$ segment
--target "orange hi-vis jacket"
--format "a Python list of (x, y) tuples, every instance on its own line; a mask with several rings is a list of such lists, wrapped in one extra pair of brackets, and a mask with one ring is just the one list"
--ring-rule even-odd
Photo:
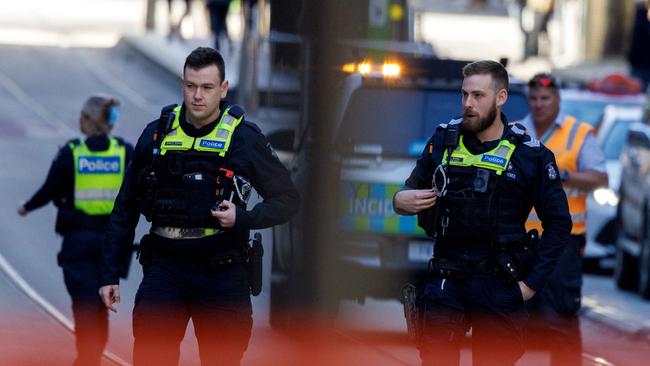
[[(567, 116), (562, 125), (553, 125), (554, 131), (548, 140), (544, 143), (555, 155), (557, 165), (559, 169), (573, 173), (578, 171), (578, 157), (583, 144), (588, 134), (594, 132), (592, 126), (584, 122), (578, 122), (573, 116)], [(581, 235), (585, 233), (586, 229), (585, 225), (586, 215), (586, 202), (587, 192), (569, 187), (565, 182), (563, 186), (567, 197), (569, 209), (573, 225), (571, 235)], [(526, 223), (527, 230), (536, 229), (541, 233), (542, 231), (541, 223), (533, 208)]]

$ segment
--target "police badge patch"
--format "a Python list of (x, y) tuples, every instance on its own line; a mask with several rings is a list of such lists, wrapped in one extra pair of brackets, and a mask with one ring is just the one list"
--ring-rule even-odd
[(546, 167), (546, 170), (548, 174), (548, 178), (551, 180), (553, 180), (557, 179), (558, 176), (557, 171), (553, 163), (549, 163)]

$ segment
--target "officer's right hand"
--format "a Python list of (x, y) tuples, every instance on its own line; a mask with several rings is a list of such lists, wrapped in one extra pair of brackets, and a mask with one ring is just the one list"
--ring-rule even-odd
[(419, 213), (421, 211), (433, 207), (437, 201), (437, 197), (435, 189), (408, 190), (398, 191), (394, 198), (394, 205), (396, 210), (402, 211), (413, 214)]
[(105, 306), (110, 310), (117, 313), (117, 309), (112, 305), (115, 303), (120, 303), (120, 298), (119, 285), (108, 285), (102, 286), (99, 290), (99, 294)]

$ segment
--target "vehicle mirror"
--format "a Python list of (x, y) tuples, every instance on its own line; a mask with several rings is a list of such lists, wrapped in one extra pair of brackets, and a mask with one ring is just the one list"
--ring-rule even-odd
[(281, 129), (276, 131), (269, 134), (267, 138), (270, 143), (274, 149), (281, 151), (293, 151), (294, 147), (295, 134), (295, 130), (291, 129)]

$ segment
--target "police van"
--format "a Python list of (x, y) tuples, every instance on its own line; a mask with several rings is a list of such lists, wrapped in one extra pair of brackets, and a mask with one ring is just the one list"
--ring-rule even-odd
[[(362, 302), (367, 297), (383, 299), (397, 298), (402, 285), (425, 271), (433, 249), (431, 242), (417, 223), (417, 216), (399, 216), (393, 211), (392, 196), (400, 190), (438, 124), (445, 123), (462, 115), (461, 97), (462, 67), (469, 62), (428, 58), (415, 58), (383, 63), (365, 62), (345, 64), (341, 70), (347, 74), (337, 95), (339, 99), (334, 110), (336, 122), (332, 137), (336, 158), (340, 165), (339, 184), (336, 194), (337, 206), (336, 239), (333, 243), (337, 270), (346, 273), (345, 280), (337, 284), (337, 298), (351, 298)], [(292, 257), (301, 250), (292, 232), (298, 230), (301, 223), (294, 221), (286, 225), (274, 228), (274, 244), (271, 283), (271, 326), (281, 328), (285, 323), (283, 311), (291, 300)], [(508, 100), (503, 110), (510, 121), (521, 119), (529, 112), (525, 86), (522, 82), (511, 81)]]

